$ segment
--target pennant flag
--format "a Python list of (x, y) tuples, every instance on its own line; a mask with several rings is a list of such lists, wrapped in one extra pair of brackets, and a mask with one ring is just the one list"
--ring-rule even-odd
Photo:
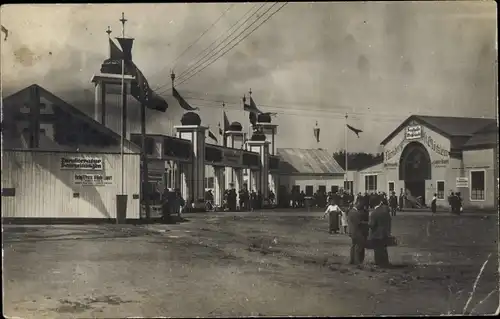
[(250, 112), (249, 115), (249, 120), (252, 125), (256, 125), (257, 119), (257, 114), (254, 112)]
[(222, 136), (224, 133), (223, 129), (221, 127), (220, 121), (218, 124), (219, 134), (220, 135)]
[(132, 61), (132, 48), (134, 39), (130, 38), (117, 38), (118, 41), (122, 49), (123, 55), (126, 62)]
[(254, 113), (260, 114), (263, 113), (257, 107), (252, 97), (250, 97), (250, 105), (246, 104), (245, 102), (246, 100), (244, 96), (243, 100), (244, 104), (244, 110), (249, 112)]
[(228, 130), (229, 130), (230, 123), (227, 116), (225, 111), (223, 112), (224, 118), (224, 132)]
[(1, 26), (1, 32), (5, 34), (4, 41), (6, 41), (8, 36), (9, 32), (2, 24)]
[(359, 139), (359, 133), (363, 132), (364, 131), (355, 128), (347, 124), (346, 124), (349, 129), (356, 134)]
[(182, 108), (186, 110), (191, 111), (197, 110), (200, 108), (190, 106), (188, 102), (183, 98), (175, 88), (173, 88), (173, 95), (176, 99)]
[(140, 102), (146, 105), (147, 108), (163, 112), (167, 110), (168, 106), (167, 102), (160, 96), (153, 91), (150, 87), (147, 80), (139, 69), (134, 63), (130, 61), (126, 66), (133, 68), (132, 71), (136, 79), (132, 84), (130, 94)]
[(319, 129), (318, 124), (316, 121), (316, 127), (313, 129), (314, 135), (318, 144), (320, 141), (320, 127)]
[(218, 144), (218, 141), (216, 137), (209, 128), (208, 132), (208, 136)]
[(118, 47), (110, 37), (109, 41), (110, 51), (110, 59), (117, 60), (122, 60), (123, 58), (123, 53), (121, 49), (119, 48)]

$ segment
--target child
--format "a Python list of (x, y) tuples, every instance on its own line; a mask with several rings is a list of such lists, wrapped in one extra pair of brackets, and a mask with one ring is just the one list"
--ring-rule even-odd
[[(346, 211), (341, 210), (341, 218), (342, 234), (348, 234), (348, 221), (347, 210), (344, 210)], [(348, 205), (348, 209), (352, 208), (353, 204), (351, 203), (349, 207)]]
[(435, 214), (436, 213), (437, 205), (437, 195), (435, 192), (432, 199), (431, 206), (432, 214)]
[(342, 213), (342, 211), (338, 205), (337, 205), (333, 200), (327, 208), (323, 216), (324, 219), (328, 214), (329, 218), (329, 233), (337, 232), (338, 231), (339, 223), (338, 217), (339, 213)]

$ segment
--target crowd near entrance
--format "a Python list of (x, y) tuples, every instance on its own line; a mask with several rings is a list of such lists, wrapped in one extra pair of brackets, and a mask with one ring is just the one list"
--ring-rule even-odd
[(432, 180), (431, 171), (431, 162), (429, 153), (421, 143), (417, 142), (410, 142), (404, 149), (400, 158), (399, 171), (399, 179), (404, 181), (404, 186), (406, 190), (407, 196), (412, 196), (422, 203), (426, 203), (426, 191), (425, 180)]

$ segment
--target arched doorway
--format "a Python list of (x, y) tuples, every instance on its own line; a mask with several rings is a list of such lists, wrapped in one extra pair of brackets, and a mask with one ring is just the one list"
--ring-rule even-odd
[(404, 149), (401, 156), (399, 166), (399, 179), (404, 181), (406, 190), (410, 192), (412, 196), (416, 198), (421, 197), (423, 202), (421, 203), (426, 203), (425, 198), (425, 180), (432, 180), (431, 171), (431, 161), (429, 153), (421, 143), (417, 142), (410, 142)]

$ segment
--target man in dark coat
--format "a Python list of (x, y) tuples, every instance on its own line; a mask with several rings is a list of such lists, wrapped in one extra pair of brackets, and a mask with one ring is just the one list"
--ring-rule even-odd
[(358, 265), (364, 262), (365, 254), (365, 248), (367, 237), (367, 215), (364, 209), (364, 205), (365, 204), (361, 203), (356, 206), (352, 206), (348, 213), (348, 226), (349, 236), (351, 237), (350, 264)]
[(369, 216), (369, 226), (370, 230), (368, 240), (369, 240), (374, 251), (375, 264), (382, 267), (386, 267), (389, 266), (389, 259), (387, 249), (387, 244), (388, 240), (391, 235), (391, 217), (388, 206), (379, 198), (377, 205)]
[(391, 213), (391, 216), (396, 216), (396, 213), (398, 205), (398, 199), (395, 193), (396, 192), (392, 192), (391, 196), (389, 198), (389, 205)]

